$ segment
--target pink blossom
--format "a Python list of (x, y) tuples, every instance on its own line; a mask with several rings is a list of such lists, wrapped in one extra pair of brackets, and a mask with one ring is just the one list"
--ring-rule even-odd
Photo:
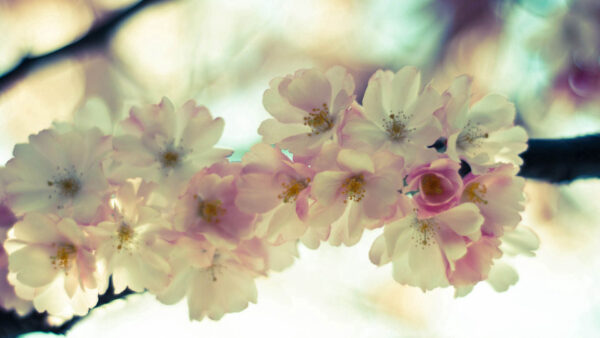
[(482, 236), (478, 241), (467, 243), (467, 253), (455, 262), (455, 269), (448, 271), (448, 279), (453, 286), (458, 287), (473, 285), (483, 280), (487, 279), (494, 260), (502, 257), (502, 252), (499, 248), (500, 242), (499, 238), (488, 236)]
[(407, 185), (404, 190), (408, 192), (413, 191), (418, 191), (413, 197), (419, 213), (420, 217), (431, 217), (458, 204), (463, 190), (463, 181), (458, 172), (460, 168), (460, 164), (447, 158), (441, 158), (429, 163), (421, 165), (411, 170), (406, 179)]
[(312, 188), (312, 193), (317, 202), (309, 209), (309, 223), (311, 227), (323, 227), (332, 226), (329, 242), (335, 246), (343, 243), (349, 246), (358, 242), (365, 227), (372, 228), (381, 225), (382, 220), (392, 215), (395, 210), (394, 206), (401, 194), (397, 191), (402, 188), (403, 168), (403, 159), (388, 152), (381, 152), (371, 155), (349, 149), (341, 149), (336, 157), (329, 159), (331, 169), (319, 172), (315, 176)]
[(9, 205), (18, 217), (26, 212), (48, 212), (57, 213), (66, 217), (72, 217), (77, 221), (84, 223), (90, 223), (98, 216), (99, 208), (108, 198), (110, 191), (103, 169), (103, 164), (111, 147), (111, 138), (102, 134), (99, 129), (91, 129), (86, 131), (69, 131), (61, 134), (52, 130), (45, 130), (29, 137), (29, 143), (17, 144), (14, 149), (14, 158), (7, 163), (6, 169), (9, 175), (13, 177), (6, 188)]
[(314, 171), (304, 164), (292, 161), (277, 148), (262, 143), (254, 146), (242, 159), (243, 168), (237, 184), (238, 188), (238, 194), (236, 198), (236, 205), (242, 210), (249, 213), (263, 213), (259, 227), (264, 232), (264, 236), (274, 243), (280, 243), (293, 239), (298, 239), (306, 230), (305, 220), (308, 212), (310, 188), (314, 175)]
[(69, 218), (62, 218), (52, 215), (44, 215), (36, 213), (27, 213), (22, 220), (16, 223), (14, 227), (14, 237), (8, 239), (4, 246), (8, 254), (10, 276), (9, 280), (15, 287), (16, 294), (23, 299), (32, 300), (35, 308), (40, 312), (47, 311), (53, 315), (67, 318), (73, 315), (83, 315), (96, 304), (98, 294), (97, 285), (96, 262), (89, 241), (82, 228)]
[(193, 100), (188, 101), (176, 111), (172, 104), (166, 97), (158, 104), (132, 108), (128, 118), (121, 122), (122, 135), (115, 138), (113, 142), (115, 152), (113, 157), (117, 162), (112, 171), (110, 177), (114, 180), (123, 180), (129, 178), (140, 177), (147, 181), (160, 183), (162, 187), (172, 191), (176, 197), (180, 189), (193, 174), (205, 167), (223, 159), (230, 155), (232, 151), (224, 149), (214, 148), (222, 134), (224, 126), (223, 118), (213, 118), (208, 110), (202, 106), (197, 106)]
[(502, 235), (505, 229), (511, 229), (517, 226), (521, 219), (520, 212), (524, 211), (524, 197), (523, 190), (525, 181), (523, 178), (515, 176), (518, 169), (509, 163), (489, 170), (488, 172), (478, 176), (471, 174), (467, 175), (464, 179), (464, 188), (462, 192), (462, 201), (475, 203), (479, 208), (485, 220), (482, 226), (482, 232), (487, 235), (498, 237)]
[(345, 125), (342, 133), (344, 146), (366, 151), (373, 151), (384, 149), (405, 158), (407, 164), (411, 163), (420, 153), (434, 151), (426, 147), (432, 144), (442, 135), (440, 123), (434, 115), (435, 111), (443, 106), (441, 95), (428, 85), (421, 93), (421, 74), (415, 67), (404, 67), (394, 74), (390, 71), (379, 70), (370, 78), (363, 100), (362, 116), (353, 115)]
[(470, 92), (471, 80), (467, 75), (456, 78), (448, 90), (444, 93), (445, 105), (440, 115), (445, 122), (447, 141), (447, 155), (455, 161), (463, 159), (470, 165), (473, 173), (479, 174), (498, 163), (512, 163), (518, 165), (522, 164), (522, 159), (517, 155), (526, 149), (527, 134), (522, 127), (514, 126), (515, 112), (514, 105), (503, 96), (496, 94), (489, 94), (471, 106), (471, 96)]
[(354, 82), (351, 75), (342, 67), (336, 66), (324, 72), (314, 69), (299, 70), (295, 74), (277, 78), (271, 81), (270, 87), (263, 96), (263, 103), (266, 110), (275, 118), (266, 120), (261, 125), (258, 131), (265, 143), (275, 144), (281, 148), (290, 150), (294, 155), (303, 156), (312, 155), (319, 151), (320, 147), (328, 140), (336, 140), (338, 131), (344, 117), (344, 113), (354, 100)]
[(447, 276), (457, 269), (457, 262), (467, 254), (468, 243), (481, 239), (481, 227), (483, 219), (476, 205), (472, 203), (464, 203), (429, 218), (420, 218), (414, 213), (384, 225), (384, 233), (375, 240), (370, 251), (370, 260), (377, 265), (381, 265), (392, 262), (394, 279), (400, 283), (419, 287), (424, 290), (451, 285)]
[(237, 181), (242, 167), (240, 163), (221, 162), (205, 169), (196, 174), (190, 181), (185, 192), (179, 199), (175, 208), (175, 214), (174, 225), (176, 230), (203, 235), (213, 244), (219, 246), (235, 246), (242, 240), (252, 237), (254, 233), (256, 214), (242, 211), (235, 203), (238, 194)]

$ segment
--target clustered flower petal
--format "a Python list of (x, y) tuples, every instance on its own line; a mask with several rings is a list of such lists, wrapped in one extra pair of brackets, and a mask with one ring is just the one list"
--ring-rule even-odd
[[(467, 294), (479, 281), (488, 280), (498, 290), (505, 290), (516, 281), (514, 269), (497, 262), (505, 252), (530, 254), (537, 247), (537, 237), (519, 225), (523, 199), (523, 179), (517, 177), (519, 153), (527, 147), (525, 130), (514, 126), (514, 107), (502, 96), (490, 95), (471, 105), (468, 77), (459, 77), (443, 95), (428, 85), (422, 88), (420, 71), (410, 66), (395, 72), (377, 71), (368, 83), (362, 105), (355, 101), (353, 78), (343, 67), (334, 67), (324, 72), (312, 68), (272, 80), (262, 100), (271, 117), (258, 128), (264, 142), (253, 146), (237, 164), (226, 159), (232, 151), (215, 147), (224, 129), (224, 121), (190, 99), (178, 109), (165, 97), (159, 104), (133, 107), (123, 120), (113, 120), (105, 107), (95, 113), (91, 104), (76, 116), (75, 124), (59, 123), (30, 137), (28, 143), (16, 145), (13, 157), (0, 172), (0, 306), (24, 313), (31, 307), (64, 318), (86, 314), (112, 282), (115, 292), (146, 290), (168, 305), (187, 299), (190, 319), (219, 319), (227, 313), (240, 311), (257, 301), (256, 279), (291, 266), (296, 256), (298, 243), (317, 249), (323, 241), (335, 246), (357, 244), (366, 230), (382, 231), (371, 247), (370, 260), (377, 265), (392, 264), (394, 280), (426, 290), (454, 285), (457, 295)], [(99, 129), (91, 119), (103, 121)]]

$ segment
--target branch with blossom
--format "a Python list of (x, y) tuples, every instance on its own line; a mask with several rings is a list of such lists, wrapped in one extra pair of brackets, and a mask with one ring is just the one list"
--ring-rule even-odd
[(4, 251), (0, 251), (2, 307), (24, 316), (30, 311), (45, 312), (58, 322), (87, 314), (112, 283), (116, 294), (125, 290), (150, 293), (165, 305), (187, 300), (190, 320), (219, 319), (228, 313), (241, 311), (258, 300), (255, 280), (293, 265), (299, 243), (315, 250), (322, 244), (353, 246), (360, 241), (365, 230), (380, 232), (368, 253), (373, 265), (391, 264), (396, 282), (426, 290), (452, 286), (458, 296), (464, 296), (479, 282), (486, 281), (501, 292), (518, 280), (514, 269), (502, 261), (505, 255), (532, 254), (539, 244), (536, 235), (521, 224), (524, 179), (516, 176), (522, 161), (519, 155), (528, 147), (525, 129), (514, 125), (515, 108), (504, 96), (492, 94), (472, 103), (469, 76), (459, 76), (443, 94), (422, 83), (419, 70), (408, 66), (395, 73), (378, 70), (370, 80), (361, 106), (355, 101), (353, 77), (342, 67), (333, 67), (325, 72), (311, 68), (272, 80), (262, 100), (271, 117), (258, 127), (264, 143), (254, 145), (238, 164), (227, 160), (232, 151), (215, 147), (224, 129), (224, 121), (190, 100), (177, 109), (166, 97), (158, 104), (132, 108), (127, 117), (114, 124), (102, 113), (77, 115), (74, 123), (57, 124), (30, 137), (28, 143), (15, 145), (14, 156), (0, 171), (0, 200), (6, 220), (1, 230)]

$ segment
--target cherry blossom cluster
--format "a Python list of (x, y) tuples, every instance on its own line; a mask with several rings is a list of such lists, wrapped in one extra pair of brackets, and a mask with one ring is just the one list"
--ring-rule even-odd
[(490, 95), (472, 103), (469, 77), (458, 77), (442, 95), (428, 85), (422, 88), (419, 70), (408, 66), (396, 72), (378, 71), (371, 77), (361, 105), (355, 101), (353, 77), (340, 66), (324, 72), (311, 68), (272, 80), (262, 102), (272, 118), (263, 122), (258, 131), (264, 139), (243, 156), (241, 163), (227, 160), (232, 151), (215, 147), (224, 129), (224, 121), (190, 100), (177, 110), (166, 97), (159, 104), (133, 107), (127, 116), (114, 123), (102, 112), (80, 112), (73, 123), (58, 123), (15, 146), (14, 156), (0, 171), (0, 233), (4, 251), (0, 250), (0, 306), (24, 314), (32, 308), (62, 318), (86, 314), (112, 281), (115, 290), (147, 291), (167, 305), (187, 299), (190, 319), (219, 319), (226, 313), (241, 311), (257, 298), (255, 279), (292, 265), (299, 242), (315, 250), (322, 243), (351, 246), (359, 242), (365, 229), (382, 232), (372, 245), (369, 258), (376, 265), (392, 264), (395, 281), (427, 290), (451, 285), (463, 296), (477, 283), (487, 279), (499, 291), (514, 282), (511, 269), (497, 262), (504, 253), (530, 253), (537, 245), (536, 237), (519, 225), (523, 208), (523, 179), (515, 176), (521, 161), (518, 154), (526, 149), (526, 131), (514, 125), (515, 107), (501, 95)]

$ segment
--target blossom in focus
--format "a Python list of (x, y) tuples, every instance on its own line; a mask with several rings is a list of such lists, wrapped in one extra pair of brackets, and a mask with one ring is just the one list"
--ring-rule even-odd
[(47, 311), (52, 315), (68, 318), (74, 315), (84, 315), (96, 304), (98, 295), (96, 268), (96, 261), (89, 243), (88, 239), (83, 230), (73, 219), (35, 213), (27, 213), (22, 220), (14, 224), (14, 235), (6, 241), (4, 246), (8, 254), (9, 266), (9, 281), (14, 284), (16, 293), (20, 298), (33, 301), (34, 308), (40, 312)]
[(264, 93), (263, 100), (264, 107), (274, 118), (263, 121), (259, 128), (258, 133), (263, 136), (263, 142), (270, 144), (275, 144), (282, 149), (286, 149), (299, 156), (308, 156), (317, 153), (325, 142), (329, 140), (337, 140), (337, 134), (343, 122), (344, 114), (353, 102), (355, 85), (352, 77), (343, 67), (335, 66), (324, 72), (314, 69), (299, 70), (295, 74), (277, 78), (271, 81), (269, 89)]
[(306, 230), (305, 221), (308, 213), (310, 188), (314, 174), (313, 170), (304, 164), (292, 161), (282, 153), (280, 149), (261, 143), (254, 146), (242, 159), (243, 168), (238, 183), (238, 194), (236, 198), (236, 205), (242, 210), (248, 213), (257, 213), (262, 214), (259, 228), (264, 232), (263, 236), (275, 243), (282, 243), (289, 240), (299, 238)]
[(241, 163), (231, 163), (223, 161), (201, 171), (191, 179), (184, 194), (179, 199), (175, 207), (174, 226), (176, 230), (205, 236), (210, 242), (217, 246), (233, 247), (242, 240), (252, 237), (254, 233), (256, 214), (242, 211), (235, 203), (238, 193), (237, 182), (241, 169)]
[(348, 246), (355, 244), (361, 237), (365, 227), (372, 228), (381, 225), (383, 219), (392, 216), (395, 210), (395, 205), (400, 195), (398, 191), (402, 186), (403, 161), (401, 157), (396, 156), (388, 152), (379, 152), (371, 156), (369, 154), (350, 149), (341, 149), (335, 158), (323, 159), (331, 161), (331, 169), (319, 172), (315, 176), (312, 188), (312, 193), (317, 202), (309, 209), (309, 225), (314, 228), (332, 226), (329, 242), (334, 245), (344, 244)]
[(433, 216), (456, 205), (460, 201), (463, 185), (463, 181), (458, 172), (460, 168), (460, 164), (447, 158), (441, 158), (429, 163), (421, 165), (411, 170), (406, 179), (407, 184), (406, 191), (418, 191), (413, 197), (415, 203), (420, 216), (425, 217)]
[(115, 293), (119, 293), (128, 288), (139, 293), (147, 288), (152, 292), (156, 292), (167, 286), (170, 268), (166, 258), (170, 245), (160, 236), (162, 231), (168, 231), (171, 225), (162, 218), (159, 211), (145, 204), (148, 196), (151, 192), (151, 184), (142, 183), (136, 187), (132, 182), (125, 182), (117, 192), (113, 202), (113, 210), (106, 220), (97, 225), (86, 228), (91, 238), (97, 260), (103, 262), (106, 268), (104, 281), (107, 286), (108, 278), (111, 274)]
[(56, 213), (63, 216), (72, 217), (78, 222), (89, 223), (98, 215), (100, 205), (107, 200), (109, 193), (108, 184), (103, 171), (103, 164), (111, 147), (111, 138), (102, 134), (97, 128), (84, 131), (73, 130), (63, 133), (59, 133), (53, 130), (45, 130), (29, 137), (29, 143), (17, 144), (14, 149), (14, 158), (9, 161), (6, 166), (9, 176), (14, 177), (8, 184), (6, 190), (8, 195), (7, 202), (18, 217), (26, 212), (43, 212)]
[(480, 174), (498, 163), (512, 163), (518, 165), (523, 164), (519, 154), (527, 149), (527, 133), (521, 126), (514, 126), (515, 112), (515, 107), (506, 97), (496, 94), (490, 94), (471, 105), (471, 97), (470, 93), (471, 79), (466, 76), (460, 76), (454, 80), (450, 87), (444, 94), (446, 101), (441, 115), (445, 123), (447, 142), (447, 156), (456, 161), (465, 160), (470, 166), (473, 173)]
[(220, 138), (224, 128), (224, 122), (222, 118), (213, 118), (208, 110), (202, 106), (197, 106), (194, 100), (187, 101), (181, 108), (176, 110), (171, 102), (166, 97), (159, 104), (133, 107), (129, 113), (129, 117), (121, 122), (121, 134), (113, 139), (114, 152), (113, 158), (117, 163), (110, 175), (112, 179), (117, 181), (131, 178), (140, 177), (147, 181), (159, 183), (163, 187), (174, 192), (174, 196), (178, 195), (180, 189), (193, 174), (205, 167), (223, 159), (230, 155), (233, 151), (214, 147)]
[(388, 150), (397, 155), (404, 157), (407, 164), (411, 162), (423, 152), (434, 151), (426, 147), (433, 144), (441, 135), (441, 125), (433, 113), (443, 105), (442, 97), (429, 85), (421, 93), (421, 78), (420, 73), (416, 68), (407, 66), (395, 73), (379, 70), (371, 77), (364, 95), (362, 116), (349, 119), (343, 130), (343, 146), (368, 151), (375, 151), (381, 149)]
[(161, 293), (157, 295), (157, 299), (164, 304), (174, 304), (187, 297), (190, 319), (201, 320), (205, 317), (215, 320), (222, 318), (227, 313), (243, 311), (247, 306), (249, 302), (256, 303), (257, 297), (257, 292), (254, 280), (256, 275), (232, 252), (228, 250), (218, 250), (201, 236), (196, 238), (184, 237), (178, 239), (171, 254), (170, 262), (173, 268), (173, 274), (171, 284)]
[(382, 265), (392, 261), (394, 279), (399, 283), (419, 287), (424, 290), (430, 290), (439, 287), (444, 287), (450, 284), (447, 273), (451, 273), (456, 270), (456, 262), (466, 255), (468, 244), (481, 238), (481, 226), (484, 220), (475, 204), (471, 203), (464, 203), (429, 218), (420, 218), (414, 213), (384, 225), (384, 233), (377, 238), (370, 249), (370, 260), (377, 265)]

